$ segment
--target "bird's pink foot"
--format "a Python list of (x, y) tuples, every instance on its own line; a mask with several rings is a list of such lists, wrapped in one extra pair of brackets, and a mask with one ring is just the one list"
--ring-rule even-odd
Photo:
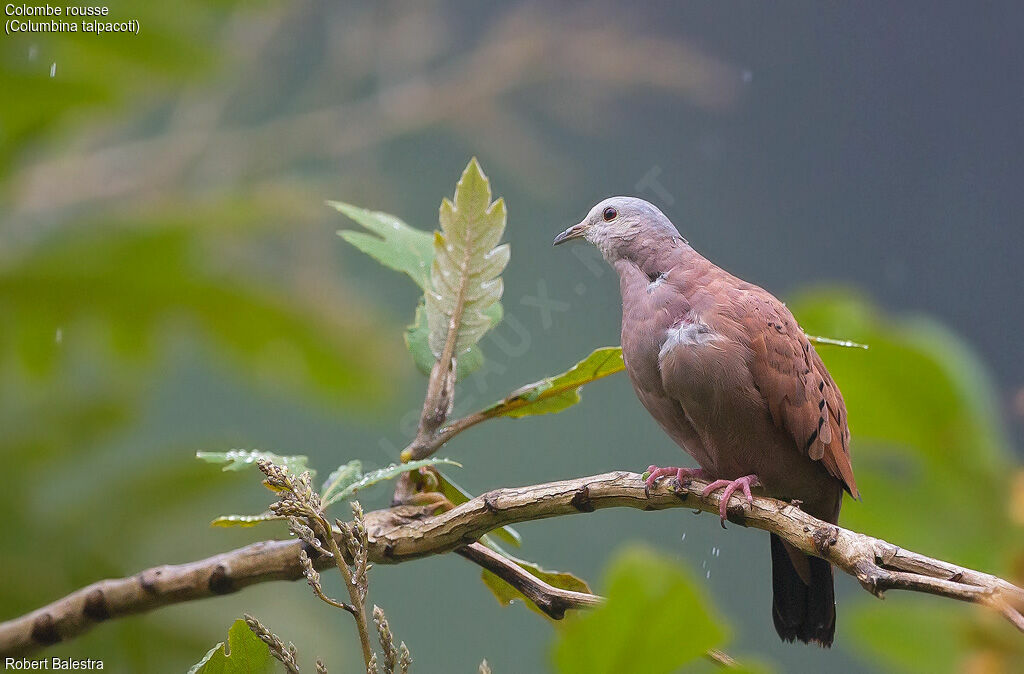
[(727, 510), (729, 501), (734, 492), (741, 488), (748, 504), (752, 504), (752, 500), (751, 487), (759, 484), (759, 478), (755, 475), (751, 474), (731, 481), (722, 479), (717, 480), (709, 484), (701, 494), (705, 497), (717, 489), (725, 486), (725, 490), (721, 498), (719, 508), (721, 519), (721, 523), (724, 529), (724, 523), (727, 518)]
[(645, 489), (648, 490), (653, 487), (659, 478), (667, 476), (675, 476), (678, 484), (682, 486), (694, 478), (705, 479), (706, 477), (702, 469), (697, 468), (673, 467), (666, 467), (660, 468), (652, 465), (647, 468), (649, 475), (645, 482)]

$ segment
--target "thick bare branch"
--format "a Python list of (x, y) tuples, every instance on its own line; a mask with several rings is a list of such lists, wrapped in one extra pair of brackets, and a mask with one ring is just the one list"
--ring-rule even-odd
[[(700, 493), (706, 483), (698, 480), (678, 492), (665, 483), (645, 494), (643, 478), (635, 473), (619, 472), (489, 492), (446, 512), (431, 516), (432, 507), (403, 506), (367, 513), (368, 559), (375, 563), (398, 563), (429, 555), (449, 552), (474, 543), (480, 536), (500, 526), (615, 507), (628, 507), (647, 510), (687, 507), (717, 514), (720, 491), (703, 498)], [(152, 568), (130, 577), (97, 582), (28, 614), (0, 624), (0, 655), (19, 655), (77, 636), (98, 622), (175, 603), (229, 593), (262, 581), (299, 579), (304, 576), (298, 553), (306, 544), (300, 541), (265, 541), (196, 562)], [(818, 520), (790, 504), (758, 495), (751, 506), (735, 498), (728, 514), (733, 523), (773, 532), (804, 552), (825, 558), (856, 579), (875, 596), (892, 589), (917, 591), (992, 607), (1024, 632), (1024, 590), (998, 577), (914, 553), (887, 542)], [(319, 569), (333, 564), (307, 545), (306, 551)]]

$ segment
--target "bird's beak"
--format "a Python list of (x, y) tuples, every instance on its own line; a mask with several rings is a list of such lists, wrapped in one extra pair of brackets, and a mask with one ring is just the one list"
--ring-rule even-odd
[(555, 237), (552, 245), (558, 245), (569, 240), (583, 237), (590, 225), (584, 221), (567, 229)]

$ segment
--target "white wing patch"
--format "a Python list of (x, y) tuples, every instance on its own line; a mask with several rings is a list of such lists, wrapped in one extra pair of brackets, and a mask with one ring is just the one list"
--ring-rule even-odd
[(697, 322), (684, 321), (666, 331), (666, 339), (659, 352), (659, 364), (667, 354), (677, 347), (690, 347), (708, 344), (722, 339), (720, 335), (712, 331), (707, 325)]

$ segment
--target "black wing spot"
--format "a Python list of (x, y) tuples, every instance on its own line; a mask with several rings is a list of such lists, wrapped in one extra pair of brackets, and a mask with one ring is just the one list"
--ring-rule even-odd
[(818, 436), (818, 429), (815, 429), (810, 436), (805, 445), (805, 451), (808, 451), (817, 438)]

